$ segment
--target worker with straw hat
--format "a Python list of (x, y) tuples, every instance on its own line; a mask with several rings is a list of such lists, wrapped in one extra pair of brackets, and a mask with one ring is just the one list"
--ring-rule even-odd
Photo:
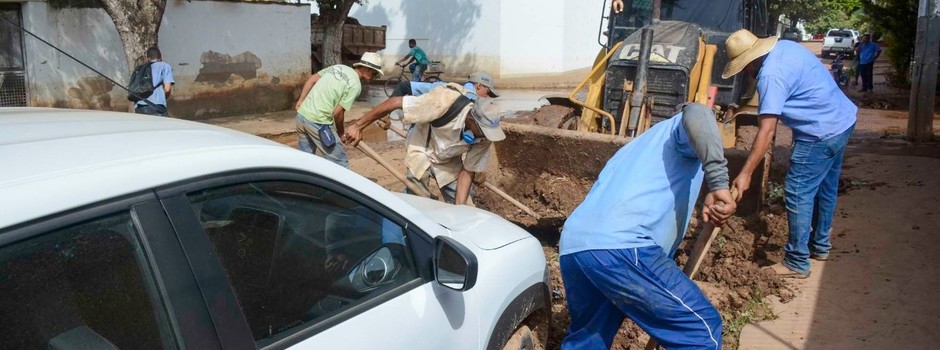
[(767, 268), (782, 277), (807, 278), (810, 274), (810, 258), (822, 261), (827, 260), (831, 246), (830, 235), (836, 204), (838, 185), (845, 149), (856, 122), (857, 108), (845, 95), (816, 56), (798, 43), (787, 41), (778, 41), (776, 37), (759, 38), (747, 30), (742, 29), (732, 34), (725, 42), (729, 60), (721, 77), (726, 79), (741, 72), (757, 80), (757, 91), (759, 95), (759, 130), (747, 161), (731, 187), (741, 196), (749, 187), (753, 171), (771, 146), (778, 120), (793, 130), (793, 146), (790, 165), (785, 180), (785, 201), (789, 223), (789, 236), (783, 261)]

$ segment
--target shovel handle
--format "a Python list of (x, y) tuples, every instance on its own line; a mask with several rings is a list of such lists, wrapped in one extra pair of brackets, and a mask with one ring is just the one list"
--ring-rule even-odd
[(376, 152), (364, 142), (360, 141), (357, 146), (357, 148), (374, 160), (387, 170), (410, 190), (414, 193), (427, 198), (432, 196), (425, 190), (420, 188), (410, 181), (405, 178), (405, 176), (398, 172), (389, 164)]
[(541, 216), (531, 209), (503, 191), (494, 185), (488, 182), (483, 182), (482, 185), (496, 194), (505, 199), (528, 214), (537, 219), (541, 219)]

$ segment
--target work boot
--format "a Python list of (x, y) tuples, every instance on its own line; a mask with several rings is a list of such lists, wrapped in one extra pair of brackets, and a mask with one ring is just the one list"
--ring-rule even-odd
[(776, 264), (769, 266), (764, 267), (763, 269), (771, 271), (781, 278), (787, 278), (804, 279), (810, 277), (810, 272), (803, 274), (792, 270), (781, 263), (776, 263)]

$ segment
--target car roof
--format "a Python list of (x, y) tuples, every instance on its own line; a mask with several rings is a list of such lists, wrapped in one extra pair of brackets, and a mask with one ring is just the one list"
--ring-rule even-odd
[(0, 211), (0, 228), (111, 198), (138, 192), (198, 176), (250, 168), (289, 168), (305, 170), (349, 182), (371, 182), (358, 176), (349, 176), (349, 171), (322, 159), (262, 138), (232, 130), (201, 123), (169, 118), (111, 112), (38, 108), (0, 108), (0, 164), (4, 164), (0, 176), (0, 199), (13, 205)]

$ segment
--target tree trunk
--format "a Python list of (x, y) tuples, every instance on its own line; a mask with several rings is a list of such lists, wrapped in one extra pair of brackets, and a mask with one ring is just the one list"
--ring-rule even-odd
[(101, 0), (102, 6), (112, 19), (122, 42), (126, 57), (128, 75), (135, 66), (146, 61), (146, 52), (148, 48), (157, 46), (159, 30), (166, 5), (166, 0)]
[(324, 67), (326, 67), (342, 63), (342, 47), (343, 25), (353, 4), (358, 0), (337, 0), (331, 1), (321, 0), (319, 3), (320, 14), (319, 21), (324, 27), (324, 35), (322, 47), (322, 62)]

